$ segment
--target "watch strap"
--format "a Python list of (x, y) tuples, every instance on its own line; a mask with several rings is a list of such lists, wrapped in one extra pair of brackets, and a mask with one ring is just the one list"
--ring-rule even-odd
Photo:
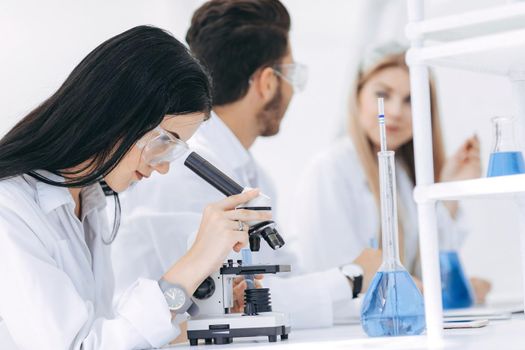
[(354, 277), (352, 282), (352, 296), (354, 299), (358, 297), (359, 294), (361, 293), (363, 285), (363, 276), (361, 275)]
[(199, 311), (199, 309), (198, 305), (194, 302), (193, 301), (190, 296), (191, 304), (187, 310), (186, 312), (191, 316), (194, 316), (198, 315)]
[(350, 283), (352, 287), (352, 297), (356, 299), (361, 292), (363, 287), (363, 269), (359, 265), (355, 264), (345, 265), (340, 267), (341, 272), (346, 276)]

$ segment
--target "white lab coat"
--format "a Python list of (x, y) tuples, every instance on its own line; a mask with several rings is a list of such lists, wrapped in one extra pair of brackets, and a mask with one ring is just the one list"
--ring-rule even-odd
[[(152, 176), (149, 181), (139, 184), (126, 194), (122, 201), (122, 206), (128, 215), (124, 215), (119, 234), (113, 246), (113, 258), (116, 275), (117, 289), (140, 276), (151, 278), (158, 278), (176, 261), (186, 252), (188, 243), (198, 229), (203, 209), (207, 204), (224, 199), (223, 195), (188, 169), (182, 165), (182, 161), (172, 164), (169, 174)], [(286, 278), (266, 275), (263, 283), (271, 289), (273, 310), (289, 313), (292, 326), (297, 328), (302, 327), (320, 327), (333, 325), (333, 309), (334, 301), (345, 300), (351, 302), (351, 291), (347, 279), (336, 269)], [(258, 188), (275, 200), (275, 192), (272, 183), (228, 127), (213, 113), (211, 119), (201, 127), (190, 141), (190, 147), (240, 184)], [(293, 270), (297, 268), (287, 246), (274, 252), (261, 241), (261, 252), (253, 254), (253, 261), (257, 263), (291, 263)], [(285, 241), (290, 244), (286, 232), (282, 232)]]
[[(371, 239), (378, 239), (380, 230), (380, 216), (373, 195), (368, 186), (364, 171), (351, 139), (347, 136), (339, 140), (326, 150), (315, 157), (304, 172), (297, 189), (291, 223), (292, 227), (301, 234), (301, 240), (294, 240), (292, 249), (297, 255), (301, 266), (311, 271), (320, 271), (352, 262), (365, 248), (371, 247)], [(417, 208), (412, 195), (414, 186), (406, 171), (396, 161), (396, 170), (399, 220), (403, 227), (404, 237), (404, 254), (401, 258), (406, 268), (419, 275)], [(448, 243), (447, 248), (458, 248), (465, 236), (465, 230), (458, 220), (454, 221), (445, 207), (439, 203), (437, 210), (438, 228), (442, 244)], [(349, 316), (341, 314), (342, 319)]]
[[(110, 236), (105, 209), (106, 200), (99, 184), (86, 187), (81, 191), (82, 209), (82, 220), (75, 216), (73, 198), (66, 188), (48, 185), (29, 176), (25, 175), (0, 181), (0, 317), (0, 349), (10, 349), (16, 343), (16, 349), (25, 350), (107, 349), (112, 350), (156, 347), (165, 344), (178, 335), (178, 329), (171, 323), (171, 316), (165, 299), (156, 281), (140, 279), (131, 284), (117, 306), (112, 306), (113, 287), (114, 283), (110, 257), (110, 247), (102, 243), (101, 238)], [(42, 171), (49, 178), (60, 181), (61, 177)]]

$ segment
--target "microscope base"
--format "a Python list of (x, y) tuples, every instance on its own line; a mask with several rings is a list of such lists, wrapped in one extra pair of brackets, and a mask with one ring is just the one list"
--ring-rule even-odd
[(279, 335), (282, 340), (286, 340), (290, 331), (290, 326), (285, 320), (284, 314), (276, 312), (266, 312), (253, 316), (244, 316), (241, 314), (229, 314), (214, 316), (199, 316), (188, 321), (188, 329), (187, 333), (189, 341), (192, 346), (198, 345), (199, 338), (205, 340), (206, 345), (213, 344), (231, 344), (234, 338), (249, 337), (258, 337), (263, 336), (268, 337), (269, 342), (276, 342)]

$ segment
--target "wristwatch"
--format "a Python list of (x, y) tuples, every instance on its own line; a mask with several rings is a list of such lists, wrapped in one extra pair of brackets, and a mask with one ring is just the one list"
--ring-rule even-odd
[(364, 273), (362, 267), (357, 264), (348, 264), (340, 267), (342, 274), (346, 276), (350, 282), (352, 287), (352, 297), (356, 299), (361, 292), (363, 284), (363, 275)]
[(165, 298), (168, 305), (169, 309), (178, 315), (188, 314), (191, 316), (195, 316), (198, 312), (198, 307), (191, 298), (182, 286), (177, 284), (173, 284), (161, 278), (158, 282), (160, 288)]

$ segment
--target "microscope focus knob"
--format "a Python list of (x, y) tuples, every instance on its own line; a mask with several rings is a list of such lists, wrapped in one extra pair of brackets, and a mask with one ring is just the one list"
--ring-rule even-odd
[(215, 283), (212, 277), (210, 276), (203, 281), (196, 290), (193, 295), (196, 299), (203, 300), (210, 298), (214, 293), (216, 288)]
[(260, 240), (261, 240), (259, 235), (250, 235), (249, 238), (250, 249), (252, 252), (256, 252), (259, 251), (260, 247)]

